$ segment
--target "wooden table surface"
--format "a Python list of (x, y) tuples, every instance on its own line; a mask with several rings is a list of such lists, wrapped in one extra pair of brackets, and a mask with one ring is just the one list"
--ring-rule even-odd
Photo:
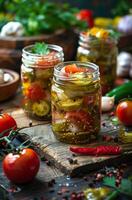
[[(35, 179), (32, 183), (21, 186), (15, 186), (10, 183), (5, 177), (3, 174), (2, 170), (1, 161), (0, 162), (0, 184), (4, 186), (5, 189), (0, 189), (0, 200), (8, 199), (15, 200), (59, 200), (63, 199), (64, 200), (69, 199), (68, 197), (72, 191), (80, 191), (83, 189), (88, 187), (89, 183), (93, 179), (95, 172), (91, 172), (90, 174), (85, 175), (85, 178), (87, 175), (87, 182), (84, 177), (80, 173), (78, 178), (71, 178), (63, 173), (53, 165), (49, 165), (49, 163), (44, 161), (41, 161), (41, 166), (36, 178)], [(26, 124), (25, 123), (22, 118), (23, 109), (21, 107), (21, 98), (20, 91), (18, 91), (18, 94), (13, 98), (5, 102), (1, 103), (0, 104), (0, 109), (9, 113), (15, 117), (16, 113), (19, 109), (19, 113), (20, 118), (17, 118), (17, 121), (18, 127), (28, 127), (31, 122), (31, 119), (27, 117)], [(32, 124), (35, 125), (42, 124), (45, 122), (38, 122), (34, 120), (32, 120)], [(50, 184), (51, 180), (55, 180), (55, 185), (54, 183), (52, 188)], [(127, 170), (129, 170), (131, 165), (132, 164), (128, 164)], [(14, 190), (9, 190), (15, 187), (14, 192), (11, 192)], [(60, 190), (63, 190), (62, 194), (59, 193)], [(4, 197), (8, 195), (8, 198)], [(125, 196), (124, 199), (128, 199)], [(5, 194), (5, 196), (2, 195)], [(119, 198), (122, 199), (122, 197)]]

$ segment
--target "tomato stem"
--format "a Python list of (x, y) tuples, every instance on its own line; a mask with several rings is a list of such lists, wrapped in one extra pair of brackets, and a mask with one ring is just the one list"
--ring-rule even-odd
[[(13, 130), (13, 127), (12, 130), (10, 129), (8, 129), (8, 133), (9, 132), (8, 136), (4, 136), (0, 138), (0, 144), (2, 144), (2, 148), (3, 146), (7, 153), (8, 151), (8, 154), (11, 150), (12, 153), (20, 153), (20, 151), (24, 148), (29, 148), (30, 145), (31, 147), (31, 141), (28, 139), (26, 140), (18, 146), (17, 146), (13, 143), (13, 139), (19, 134), (18, 128), (17, 130)], [(7, 130), (6, 130), (2, 132), (2, 134), (3, 136), (6, 131), (7, 133)], [(10, 130), (10, 133), (9, 131)]]
[(3, 136), (8, 130), (9, 134), (10, 135), (6, 136), (0, 138), (0, 143), (2, 144), (3, 142), (5, 147), (9, 146), (11, 149), (11, 150), (15, 150), (16, 147), (12, 144), (12, 140), (18, 133), (18, 131), (17, 130), (13, 130), (14, 127), (11, 128), (6, 130), (5, 130), (1, 133), (2, 135)]
[(9, 147), (10, 145), (11, 150), (14, 150), (15, 147), (14, 146), (11, 142), (12, 142), (8, 137), (4, 137), (4, 141), (6, 142)]

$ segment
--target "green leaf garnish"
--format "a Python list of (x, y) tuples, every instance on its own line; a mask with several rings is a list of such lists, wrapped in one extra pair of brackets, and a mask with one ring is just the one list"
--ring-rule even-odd
[(121, 183), (119, 187), (116, 187), (115, 182), (115, 177), (105, 177), (103, 180), (103, 184), (107, 186), (112, 187), (118, 191), (119, 192), (132, 197), (132, 181), (128, 179), (122, 179)]
[[(26, 37), (27, 36), (39, 35), (40, 34), (49, 33), (53, 34), (56, 30), (64, 29), (65, 30), (75, 30), (73, 29), (82, 30), (86, 30), (87, 26), (87, 24), (85, 21), (81, 21), (77, 19), (76, 15), (79, 11), (79, 9), (75, 7), (76, 8), (72, 7), (69, 3), (65, 4), (66, 3), (53, 2), (46, 0), (40, 0), (36, 1), (32, 0), (0, 0), (0, 29), (1, 29), (3, 25), (12, 20), (15, 21), (19, 21), (24, 27)], [(3, 13), (3, 17), (1, 17), (1, 13)]]
[(45, 55), (49, 54), (50, 51), (47, 44), (43, 42), (44, 43), (35, 43), (35, 44), (32, 49), (32, 53), (43, 55)]
[(118, 40), (121, 35), (122, 34), (114, 30), (109, 30), (109, 36), (114, 39), (117, 40)]

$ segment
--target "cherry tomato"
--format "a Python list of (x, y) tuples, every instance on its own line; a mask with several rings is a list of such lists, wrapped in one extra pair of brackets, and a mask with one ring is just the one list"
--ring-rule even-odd
[(32, 83), (28, 88), (26, 96), (31, 100), (33, 101), (37, 101), (42, 100), (45, 96), (44, 90), (43, 89), (40, 85), (39, 83)]
[(117, 107), (116, 110), (116, 114), (120, 122), (127, 126), (132, 126), (132, 100), (125, 100), (121, 102), (120, 102)]
[(66, 113), (66, 119), (69, 119), (71, 122), (76, 124), (80, 126), (83, 125), (85, 125), (83, 126), (87, 129), (92, 122), (92, 120), (89, 115), (89, 114), (82, 110), (78, 110), (80, 111), (71, 111)]
[[(8, 135), (10, 130), (13, 129), (15, 130), (17, 127), (17, 125), (15, 119), (13, 117), (6, 113), (2, 113), (4, 114), (0, 114), (0, 138), (2, 133), (2, 136), (7, 136)], [(5, 132), (3, 135), (2, 132), (5, 131)]]
[(73, 64), (65, 66), (65, 72), (68, 73), (72, 73), (85, 72), (87, 71), (85, 68), (79, 67), (75, 64)]
[(22, 152), (18, 153), (9, 153), (4, 159), (2, 163), (3, 170), (5, 174), (9, 180), (15, 183), (25, 183), (30, 181), (34, 178), (38, 171), (39, 170), (40, 162), (39, 158), (37, 154), (34, 150), (27, 148), (24, 149), (20, 151)]
[(93, 15), (92, 11), (87, 9), (83, 9), (81, 10), (80, 10), (79, 14), (78, 12), (76, 16), (77, 18), (77, 19), (86, 21), (88, 25), (88, 27), (93, 27), (94, 26), (94, 22)]

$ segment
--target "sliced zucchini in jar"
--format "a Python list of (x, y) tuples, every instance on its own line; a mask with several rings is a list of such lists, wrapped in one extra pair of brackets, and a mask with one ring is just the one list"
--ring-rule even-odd
[(66, 132), (67, 130), (68, 124), (65, 122), (61, 122), (63, 123), (54, 123), (52, 124), (52, 128), (53, 132)]
[(51, 68), (49, 69), (36, 69), (35, 72), (36, 78), (41, 79), (47, 79), (51, 77), (52, 77), (53, 73), (53, 69)]
[(82, 98), (76, 98), (74, 99), (68, 99), (64, 101), (58, 101), (57, 103), (60, 109), (66, 111), (78, 109), (82, 106), (83, 100)]
[(41, 102), (37, 102), (33, 103), (32, 108), (33, 113), (38, 116), (42, 116), (40, 117), (45, 116), (50, 112), (50, 106), (48, 102), (44, 101), (39, 101)]

